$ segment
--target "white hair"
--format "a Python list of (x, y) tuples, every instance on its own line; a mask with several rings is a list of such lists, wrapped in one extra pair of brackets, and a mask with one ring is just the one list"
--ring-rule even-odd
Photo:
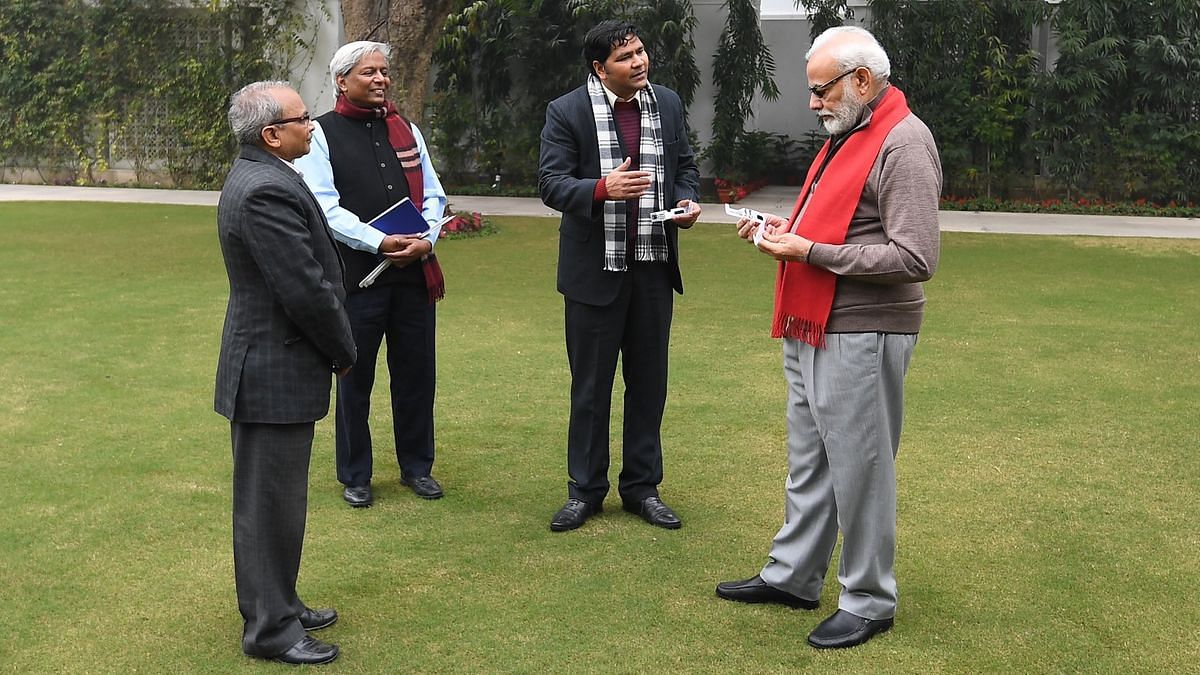
[(838, 26), (827, 29), (816, 38), (805, 56), (806, 60), (811, 60), (812, 56), (840, 36), (853, 36), (859, 39), (838, 40), (833, 47), (832, 55), (840, 71), (860, 67), (866, 67), (876, 79), (886, 81), (890, 75), (890, 62), (886, 53), (876, 39), (869, 31), (857, 26)]
[(345, 44), (337, 50), (330, 61), (329, 68), (331, 78), (335, 91), (337, 91), (339, 77), (346, 76), (354, 67), (360, 61), (367, 55), (377, 52), (382, 54), (386, 61), (390, 56), (390, 46), (384, 43), (369, 41), (356, 41)]
[(283, 81), (259, 81), (247, 85), (231, 96), (227, 117), (233, 132), (239, 143), (261, 145), (261, 131), (282, 116), (283, 106), (273, 93), (280, 90), (291, 89), (291, 84)]

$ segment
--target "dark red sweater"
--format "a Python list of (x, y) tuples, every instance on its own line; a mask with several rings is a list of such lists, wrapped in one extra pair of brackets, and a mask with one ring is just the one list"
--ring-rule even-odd
[[(640, 110), (636, 100), (626, 102), (616, 101), (613, 108), (618, 137), (626, 154), (632, 161), (628, 170), (638, 170), (640, 161)], [(637, 230), (637, 199), (626, 200), (627, 220), (627, 249), (632, 252)], [(603, 179), (597, 182), (594, 192), (594, 201), (604, 201), (608, 199), (607, 182)]]

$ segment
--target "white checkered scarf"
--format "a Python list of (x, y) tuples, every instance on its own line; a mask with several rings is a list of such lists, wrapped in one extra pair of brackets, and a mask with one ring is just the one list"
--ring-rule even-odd
[[(662, 209), (665, 201), (664, 191), (665, 171), (662, 160), (663, 150), (661, 117), (652, 87), (648, 84), (636, 94), (641, 120), (639, 169), (651, 173), (651, 188), (638, 199), (637, 234), (635, 241), (635, 260), (665, 262), (669, 259), (666, 230), (662, 222), (651, 221), (650, 213)], [(617, 169), (624, 160), (613, 113), (600, 79), (591, 73), (588, 77), (588, 91), (597, 130), (601, 175), (607, 175)], [(603, 217), (605, 240), (604, 271), (626, 271), (626, 202), (609, 199), (603, 203)]]

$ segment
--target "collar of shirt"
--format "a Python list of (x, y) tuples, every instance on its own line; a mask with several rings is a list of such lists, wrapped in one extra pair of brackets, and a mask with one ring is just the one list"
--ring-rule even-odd
[(304, 175), (301, 171), (296, 165), (289, 161), (277, 156), (279, 160), (302, 177)]
[(621, 99), (605, 85), (602, 85), (606, 97), (611, 107), (615, 108), (616, 102), (630, 102), (636, 99), (636, 94), (632, 97), (628, 99)]

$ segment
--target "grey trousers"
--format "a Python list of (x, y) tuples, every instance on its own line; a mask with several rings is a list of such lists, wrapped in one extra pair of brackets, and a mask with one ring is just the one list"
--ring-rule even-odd
[(894, 571), (896, 518), (895, 458), (899, 443), (903, 413), (903, 380), (918, 336), (898, 334), (856, 333), (826, 335), (826, 349), (817, 349), (798, 340), (784, 340), (784, 370), (789, 389), (787, 414), (789, 473), (787, 477), (785, 523), (774, 538), (769, 560), (760, 574), (767, 584), (807, 599), (819, 599), (840, 529), (843, 545), (837, 575), (842, 588), (838, 608), (868, 619), (893, 618), (898, 600)]

